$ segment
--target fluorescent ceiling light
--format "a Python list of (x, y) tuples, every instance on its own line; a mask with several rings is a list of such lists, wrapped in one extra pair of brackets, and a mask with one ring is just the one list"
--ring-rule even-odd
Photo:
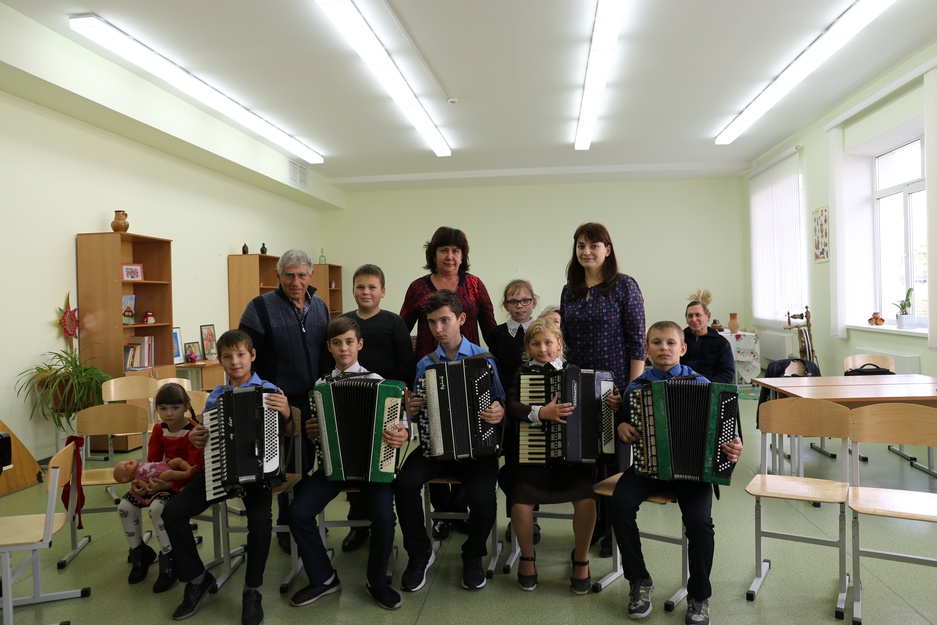
[(729, 145), (752, 125), (795, 87), (834, 54), (865, 27), (892, 5), (897, 0), (858, 0), (835, 21), (806, 49), (789, 65), (715, 138), (716, 145)]
[(325, 162), (322, 156), (301, 142), (161, 55), (110, 24), (96, 15), (70, 17), (70, 28), (124, 59), (159, 78), (193, 98), (311, 165)]
[(612, 58), (616, 50), (620, 30), (627, 3), (627, 0), (599, 0), (597, 5), (592, 38), (587, 66), (574, 149), (587, 151), (590, 147), (598, 115), (602, 102)]
[(374, 32), (351, 0), (316, 0), (318, 4), (348, 42), (364, 61), (384, 88), (438, 157), (451, 156), (451, 149), (421, 104)]

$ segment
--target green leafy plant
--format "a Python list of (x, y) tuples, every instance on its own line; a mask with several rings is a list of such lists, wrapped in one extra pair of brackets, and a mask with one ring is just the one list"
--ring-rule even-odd
[(46, 353), (42, 362), (21, 372), (17, 378), (16, 393), (27, 401), (32, 396), (36, 397), (30, 412), (30, 419), (38, 415), (51, 420), (59, 430), (72, 430), (72, 419), (79, 410), (102, 403), (102, 384), (112, 377), (97, 366), (91, 364), (75, 351), (61, 350)]
[(898, 301), (892, 304), (898, 307), (898, 315), (911, 315), (911, 305), (912, 307), (911, 297), (913, 290), (913, 286), (907, 290), (907, 291), (904, 299)]

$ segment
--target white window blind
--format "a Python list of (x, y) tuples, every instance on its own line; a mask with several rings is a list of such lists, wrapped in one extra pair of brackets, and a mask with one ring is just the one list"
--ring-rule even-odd
[(787, 322), (786, 312), (801, 312), (804, 306), (805, 276), (803, 215), (799, 155), (795, 153), (749, 179), (751, 222), (753, 312), (757, 326), (768, 328), (778, 328)]

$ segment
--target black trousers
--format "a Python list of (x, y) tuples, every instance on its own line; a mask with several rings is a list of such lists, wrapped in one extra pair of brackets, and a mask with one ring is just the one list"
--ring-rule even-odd
[(464, 488), (469, 508), (468, 535), (462, 546), (462, 554), (481, 557), (487, 555), (487, 540), (495, 519), (497, 506), (496, 493), (498, 466), (498, 459), (494, 457), (461, 461), (438, 462), (427, 459), (419, 449), (408, 456), (394, 483), (394, 493), (405, 548), (410, 558), (425, 558), (432, 547), (431, 539), (426, 533), (422, 494), (423, 485), (432, 479), (449, 476), (457, 478)]
[(391, 483), (341, 482), (327, 480), (322, 470), (318, 470), (312, 474), (303, 478), (298, 486), (291, 506), (290, 527), (298, 548), (310, 585), (323, 585), (332, 575), (334, 571), (317, 527), (317, 516), (347, 485), (359, 487), (366, 506), (367, 517), (371, 522), (371, 533), (367, 571), (367, 581), (372, 588), (379, 589), (387, 586), (386, 569), (393, 547), (395, 528), (395, 519), (393, 505), (393, 489)]
[[(199, 576), (205, 569), (199, 554), (190, 525), (190, 519), (208, 509), (205, 493), (205, 472), (198, 472), (189, 484), (180, 491), (164, 508), (163, 520), (173, 548), (174, 565), (179, 579), (187, 582)], [(245, 572), (245, 586), (252, 588), (262, 587), (263, 576), (271, 542), (272, 522), (272, 492), (267, 486), (257, 485), (248, 487), (243, 500), (247, 516), (247, 538)]]
[(714, 553), (714, 528), (711, 515), (713, 490), (711, 484), (681, 480), (663, 482), (642, 477), (635, 474), (633, 469), (628, 469), (621, 477), (609, 502), (612, 523), (621, 553), (624, 575), (630, 582), (651, 578), (645, 564), (636, 517), (637, 509), (651, 495), (664, 491), (676, 495), (688, 541), (689, 575), (687, 589), (689, 597), (701, 601), (709, 598), (712, 593), (710, 578)]

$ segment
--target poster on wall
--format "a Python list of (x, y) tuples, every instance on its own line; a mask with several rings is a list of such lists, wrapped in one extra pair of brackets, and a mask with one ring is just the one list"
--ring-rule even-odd
[(829, 226), (829, 213), (827, 205), (813, 210), (814, 242), (814, 257), (815, 263), (819, 263), (828, 262), (830, 258)]

